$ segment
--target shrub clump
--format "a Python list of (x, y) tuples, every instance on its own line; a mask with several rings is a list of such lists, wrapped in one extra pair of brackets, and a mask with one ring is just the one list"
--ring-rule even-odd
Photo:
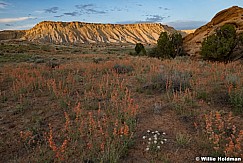
[(174, 58), (177, 56), (178, 56), (182, 55), (183, 51), (182, 44), (183, 43), (182, 39), (182, 35), (179, 33), (175, 33), (169, 34), (166, 32), (162, 32), (160, 35), (159, 39), (157, 41), (157, 47), (153, 49), (152, 50), (149, 54), (150, 57), (165, 58)]
[(236, 30), (234, 25), (230, 24), (226, 24), (218, 29), (217, 29), (215, 33), (209, 36), (202, 42), (201, 55), (204, 59), (209, 60), (218, 61), (222, 61), (226, 62), (234, 59), (233, 55), (232, 55), (236, 47), (241, 45), (243, 42), (243, 35), (241, 34), (237, 36)]
[(144, 86), (142, 87), (145, 89), (156, 90), (160, 92), (167, 91), (169, 90), (173, 92), (182, 91), (184, 91), (189, 88), (190, 90), (191, 86), (190, 84), (191, 74), (188, 72), (184, 72), (174, 71), (167, 74), (160, 73), (158, 74), (153, 76), (151, 82), (152, 83), (147, 84)]
[(54, 68), (58, 68), (60, 65), (60, 63), (56, 61), (51, 60), (53, 61), (48, 61), (46, 64), (47, 67), (54, 69)]
[(137, 43), (135, 47), (136, 56), (137, 55), (146, 55), (146, 51), (144, 45), (141, 43)]
[(113, 69), (117, 72), (115, 73), (122, 74), (128, 73), (134, 70), (134, 68), (133, 67), (129, 65), (125, 65), (115, 64), (113, 67)]

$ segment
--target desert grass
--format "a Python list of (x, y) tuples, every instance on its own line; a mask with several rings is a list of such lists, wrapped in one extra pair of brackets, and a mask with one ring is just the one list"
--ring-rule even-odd
[[(209, 155), (242, 157), (242, 98), (242, 90), (243, 82), (242, 65), (239, 61), (226, 64), (192, 60), (188, 58), (180, 58), (173, 60), (159, 60), (154, 58), (140, 57), (134, 57), (126, 55), (119, 56), (108, 54), (82, 54), (78, 55), (53, 55), (58, 60), (63, 60), (58, 67), (51, 67), (44, 63), (23, 62), (16, 64), (6, 63), (1, 66), (0, 73), (0, 103), (1, 109), (0, 116), (3, 127), (1, 128), (0, 157), (2, 162), (121, 162), (125, 160), (132, 161), (133, 157), (148, 160), (152, 157), (154, 162), (164, 160), (175, 162), (177, 158), (181, 157), (190, 162), (194, 157), (198, 156), (203, 148), (203, 153)], [(138, 134), (149, 129), (165, 132), (169, 140), (155, 152), (155, 156), (148, 155), (142, 143), (142, 135)], [(172, 117), (165, 120), (169, 123), (180, 122), (174, 125), (180, 129), (174, 132), (170, 126), (164, 125), (158, 126), (156, 119), (164, 117)], [(152, 116), (156, 118), (147, 126), (139, 126), (139, 123), (145, 123)], [(150, 112), (155, 103), (159, 103), (157, 107), (158, 112)], [(185, 153), (193, 154), (188, 160)], [(101, 58), (96, 62), (93, 58)], [(188, 151), (184, 153), (177, 150)], [(200, 142), (205, 141), (204, 146)], [(176, 152), (176, 156), (171, 155)]]

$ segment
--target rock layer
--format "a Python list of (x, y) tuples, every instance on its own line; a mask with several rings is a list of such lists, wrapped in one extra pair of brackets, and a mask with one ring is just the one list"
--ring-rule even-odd
[(193, 33), (190, 34), (185, 37), (183, 42), (185, 51), (190, 55), (193, 56), (193, 55), (198, 56), (200, 51), (201, 45), (201, 44), (206, 37), (214, 33), (216, 29), (217, 29), (224, 25), (225, 24), (231, 24), (235, 25), (237, 32), (238, 33), (243, 32), (243, 8), (237, 6), (233, 6), (233, 7), (223, 10), (216, 14), (210, 22), (203, 26), (199, 28)]
[[(95, 23), (73, 22), (57, 22), (45, 21), (38, 24), (30, 30), (26, 30), (26, 32), (23, 36), (22, 39), (30, 41), (43, 42), (53, 43), (58, 44), (86, 43), (100, 43), (98, 42), (107, 43), (133, 43), (133, 44), (138, 42), (150, 44), (156, 43), (157, 40), (161, 32), (164, 31), (171, 33), (176, 31), (174, 28), (164, 25), (157, 23), (132, 24), (123, 24), (125, 25), (117, 24), (101, 24)], [(0, 33), (0, 39), (13, 38), (11, 37), (1, 37), (2, 35)]]

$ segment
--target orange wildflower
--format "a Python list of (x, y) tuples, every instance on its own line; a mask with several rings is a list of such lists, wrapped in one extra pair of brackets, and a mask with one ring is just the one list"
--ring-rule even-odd
[(66, 146), (67, 148), (67, 141), (68, 143), (67, 139), (65, 139), (61, 147), (61, 150), (60, 150), (63, 154), (65, 151)]
[(92, 148), (92, 144), (93, 143), (89, 142), (87, 144), (88, 149), (90, 150)]
[(103, 141), (100, 146), (102, 152), (106, 151), (105, 150), (105, 143)]
[(128, 136), (129, 132), (129, 128), (127, 124), (125, 123), (124, 127), (124, 131), (123, 132), (125, 136)]
[(69, 130), (70, 123), (70, 119), (67, 112), (64, 112), (66, 123), (65, 121), (65, 125), (64, 130), (67, 131)]
[(56, 150), (57, 152), (57, 148), (55, 143), (53, 139), (53, 133), (50, 123), (49, 125), (50, 133), (49, 134), (49, 138), (48, 139), (50, 148), (55, 152)]

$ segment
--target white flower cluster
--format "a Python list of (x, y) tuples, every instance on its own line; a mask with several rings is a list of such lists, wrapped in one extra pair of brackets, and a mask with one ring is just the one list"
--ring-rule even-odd
[(154, 131), (147, 130), (146, 134), (141, 138), (143, 138), (144, 144), (146, 144), (145, 152), (146, 151), (154, 150), (157, 151), (161, 149), (161, 145), (162, 145), (168, 140), (165, 137), (166, 133), (157, 131), (158, 130)]

